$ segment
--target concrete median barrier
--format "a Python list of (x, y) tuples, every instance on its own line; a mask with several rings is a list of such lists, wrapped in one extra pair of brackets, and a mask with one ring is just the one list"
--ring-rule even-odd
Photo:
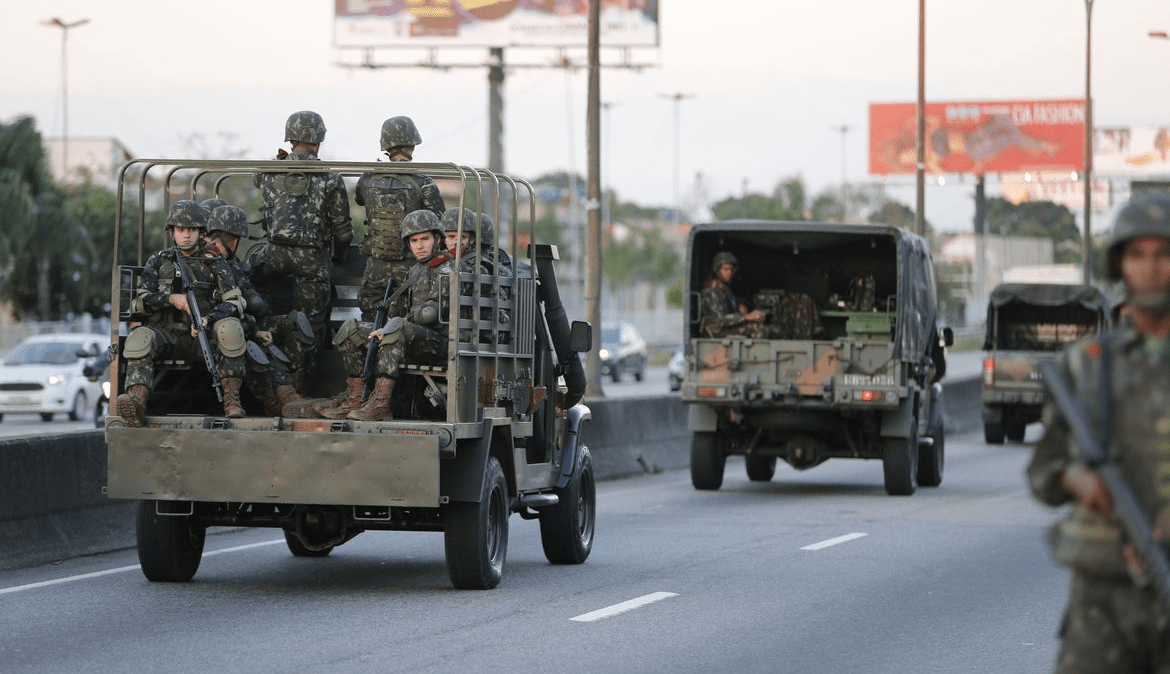
[[(106, 455), (103, 431), (73, 433), (0, 439), (0, 569), (24, 568), (84, 555), (134, 547), (134, 502), (109, 499), (101, 493), (106, 481)], [(593, 414), (583, 437), (593, 453), (595, 473), (599, 480), (688, 468), (690, 435), (686, 427), (687, 409), (676, 395), (665, 395), (643, 398), (585, 400)], [(946, 382), (944, 392), (947, 433), (969, 432), (981, 426), (978, 378)]]

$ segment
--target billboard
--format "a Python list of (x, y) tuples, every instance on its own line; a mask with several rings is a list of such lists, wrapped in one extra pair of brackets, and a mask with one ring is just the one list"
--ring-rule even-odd
[[(584, 0), (335, 0), (334, 45), (342, 48), (418, 47), (586, 47), (588, 35), (588, 3)], [(601, 0), (600, 41), (602, 47), (658, 47), (658, 0)]]
[[(1084, 161), (1084, 103), (1078, 100), (963, 102), (927, 103), (925, 113), (925, 169), (928, 174), (971, 173), (976, 174), (1049, 170), (1082, 170)], [(869, 171), (874, 175), (914, 174), (916, 170), (916, 105), (912, 103), (886, 103), (869, 105), (870, 142)]]
[(1164, 176), (1170, 174), (1170, 128), (1163, 126), (1140, 126), (1136, 127), (1094, 127), (1094, 137), (1093, 170), (1099, 174), (1145, 177), (1152, 176)]

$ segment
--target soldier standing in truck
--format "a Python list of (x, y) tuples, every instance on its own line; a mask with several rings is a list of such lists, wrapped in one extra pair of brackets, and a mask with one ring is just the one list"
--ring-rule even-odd
[[(416, 260), (405, 281), (388, 299), (387, 323), (381, 327), (349, 318), (338, 330), (333, 342), (342, 353), (347, 379), (346, 400), (337, 407), (320, 409), (325, 418), (377, 421), (393, 419), (389, 400), (398, 375), (398, 367), (408, 359), (416, 363), (437, 365), (446, 362), (449, 324), (440, 319), (443, 313), (442, 292), (452, 271), (452, 259), (445, 247), (444, 232), (439, 217), (429, 210), (417, 210), (403, 218), (401, 238)], [(376, 380), (373, 392), (363, 406), (361, 399), (363, 384), (362, 373), (367, 343), (378, 339)]]
[[(444, 201), (434, 180), (427, 175), (411, 173), (366, 173), (360, 177), (355, 189), (355, 202), (366, 209), (367, 234), (360, 247), (367, 258), (359, 298), (362, 321), (372, 321), (378, 305), (385, 297), (387, 283), (391, 277), (398, 283), (403, 282), (415, 261), (404, 248), (401, 234), (402, 220), (407, 214), (422, 208), (442, 217), (445, 210)], [(411, 117), (397, 116), (384, 121), (380, 136), (380, 146), (390, 162), (411, 162), (415, 146), (422, 143), (421, 135)]]
[[(239, 397), (244, 368), (245, 336), (241, 321), (244, 301), (231, 269), (221, 257), (204, 249), (199, 240), (207, 225), (208, 211), (195, 201), (180, 200), (172, 204), (166, 219), (166, 231), (174, 238), (174, 247), (155, 253), (146, 261), (135, 291), (130, 312), (143, 320), (127, 337), (122, 351), (126, 361), (126, 391), (117, 398), (117, 409), (128, 427), (140, 427), (144, 424), (148, 399), (155, 382), (155, 367), (164, 358), (178, 358), (198, 362), (210, 354), (202, 354), (198, 331), (207, 330), (219, 379), (214, 383), (222, 388), (224, 417), (239, 418), (246, 416)], [(204, 325), (191, 324), (197, 309), (204, 317)], [(192, 288), (186, 288), (181, 280), (184, 274), (192, 280)], [(191, 307), (188, 298), (192, 293), (200, 307)]]
[[(330, 257), (338, 264), (344, 261), (345, 251), (353, 237), (347, 191), (341, 176), (335, 173), (290, 172), (286, 173), (258, 173), (253, 181), (262, 193), (266, 242), (250, 249), (248, 259), (258, 283), (263, 284), (289, 279), (293, 289), (293, 308), (303, 311), (308, 317), (317, 342), (306, 354), (305, 373), (311, 375), (315, 369), (316, 357), (325, 333), (330, 295), (330, 276), (328, 264)], [(317, 161), (319, 148), (327, 133), (321, 115), (312, 111), (297, 111), (286, 120), (285, 140), (291, 143), (292, 152), (279, 151), (278, 158), (293, 161)]]
[(757, 309), (749, 311), (744, 303), (735, 296), (731, 289), (738, 265), (738, 261), (734, 254), (728, 251), (722, 251), (715, 254), (712, 263), (712, 277), (705, 282), (701, 295), (700, 330), (707, 337), (719, 337), (738, 335), (758, 339), (763, 336), (765, 313)]
[[(1107, 451), (1135, 496), (1164, 552), (1170, 538), (1170, 271), (1170, 196), (1137, 196), (1119, 211), (1106, 255), (1106, 275), (1109, 281), (1124, 281), (1131, 313), (1127, 322), (1112, 331), (1079, 341), (1061, 354), (1060, 365), (1087, 415), (1088, 426), (1095, 436), (1107, 440)], [(1059, 673), (1170, 672), (1170, 609), (1162, 603), (1146, 569), (1114, 519), (1113, 501), (1097, 473), (1082, 459), (1066, 421), (1049, 402), (1044, 409), (1045, 434), (1037, 444), (1026, 474), (1034, 496), (1053, 507), (1072, 501), (1075, 508), (1049, 532), (1049, 541), (1055, 561), (1072, 568), (1071, 589), (1061, 629), (1062, 642), (1054, 670)]]

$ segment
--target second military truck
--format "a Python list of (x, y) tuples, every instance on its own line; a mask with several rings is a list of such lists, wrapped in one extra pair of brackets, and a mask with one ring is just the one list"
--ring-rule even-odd
[[(945, 443), (940, 380), (945, 370), (944, 346), (952, 339), (949, 329), (940, 331), (936, 311), (936, 290), (931, 253), (924, 238), (891, 226), (745, 220), (696, 225), (691, 231), (687, 251), (685, 330), (686, 365), (680, 391), (688, 410), (692, 483), (698, 489), (719, 489), (728, 455), (743, 455), (750, 480), (771, 481), (778, 459), (801, 471), (833, 458), (879, 459), (883, 465), (885, 490), (892, 495), (911, 495), (918, 485), (937, 486), (942, 481)], [(763, 310), (766, 316), (760, 337), (712, 335), (701, 329), (701, 295), (713, 276), (713, 261), (718, 253), (731, 253), (739, 264), (730, 288), (749, 310)]]

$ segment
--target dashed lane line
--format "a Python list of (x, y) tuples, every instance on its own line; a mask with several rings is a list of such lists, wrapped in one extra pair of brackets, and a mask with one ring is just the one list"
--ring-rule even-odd
[(667, 598), (677, 596), (677, 593), (667, 592), (655, 592), (623, 602), (573, 617), (569, 620), (580, 622), (592, 622), (617, 615)]
[(860, 538), (865, 537), (866, 533), (855, 532), (832, 538), (799, 548), (805, 551), (816, 551), (850, 541)]

